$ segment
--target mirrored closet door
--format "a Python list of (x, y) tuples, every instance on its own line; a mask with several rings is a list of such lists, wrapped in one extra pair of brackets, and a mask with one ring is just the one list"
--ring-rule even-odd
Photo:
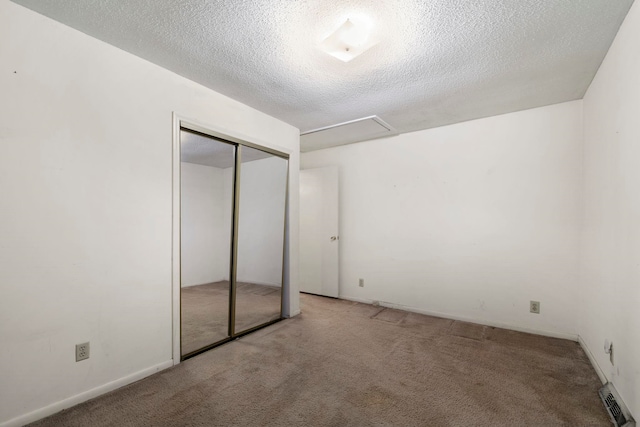
[(186, 129), (180, 129), (180, 261), (181, 354), (183, 359), (192, 356), (243, 334), (281, 319), (282, 314), (283, 262), (288, 176), (288, 160), (285, 155), (219, 139), (208, 135)]
[(280, 318), (282, 294), (282, 274), (284, 242), (286, 195), (288, 163), (286, 159), (249, 147), (242, 147), (240, 168), (239, 207), (236, 290), (235, 331), (240, 332), (252, 329), (260, 325)]
[(181, 330), (182, 356), (224, 340), (229, 337), (230, 284), (231, 279), (230, 256), (232, 245), (232, 223), (236, 146), (201, 135), (181, 130), (181, 137), (180, 193), (181, 209)]

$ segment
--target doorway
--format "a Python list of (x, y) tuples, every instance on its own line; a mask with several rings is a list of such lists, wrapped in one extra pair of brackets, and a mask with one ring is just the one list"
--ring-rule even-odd
[(179, 223), (178, 238), (180, 250), (179, 260), (180, 306), (180, 361), (188, 358), (252, 331), (282, 319), (283, 272), (288, 178), (288, 155), (241, 141), (229, 141), (181, 125), (179, 132), (179, 171), (173, 175), (179, 179)]
[(335, 165), (321, 168), (308, 169), (300, 171), (300, 291), (313, 294), (337, 298), (339, 297), (339, 172)]

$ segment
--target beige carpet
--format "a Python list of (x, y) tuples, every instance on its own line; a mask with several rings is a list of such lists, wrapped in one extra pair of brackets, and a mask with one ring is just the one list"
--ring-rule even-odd
[(610, 422), (597, 395), (600, 382), (578, 343), (354, 303), (302, 294), (302, 315), (283, 321), (193, 358), (171, 369), (38, 422), (37, 426), (559, 426), (609, 426)]
[[(181, 288), (182, 354), (187, 354), (224, 339), (228, 336), (229, 294), (229, 281), (222, 281), (206, 284)], [(238, 282), (236, 289), (236, 331), (239, 332), (279, 318), (281, 302), (281, 289), (278, 287)]]

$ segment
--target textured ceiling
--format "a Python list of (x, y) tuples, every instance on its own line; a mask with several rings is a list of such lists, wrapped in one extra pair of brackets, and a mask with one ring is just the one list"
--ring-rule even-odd
[[(245, 0), (13, 0), (18, 3), (150, 61), (267, 113), (306, 131), (376, 114), (401, 133), (581, 98), (596, 72), (633, 0), (426, 0), (382, 1), (348, 0), (341, 1)], [(318, 49), (321, 41), (347, 19), (364, 15), (373, 22), (378, 44), (351, 62), (343, 63)]]

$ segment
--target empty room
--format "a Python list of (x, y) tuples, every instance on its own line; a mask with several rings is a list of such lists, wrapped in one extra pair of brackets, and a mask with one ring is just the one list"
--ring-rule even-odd
[(640, 415), (640, 8), (633, 0), (236, 1), (0, 0), (0, 213), (0, 426), (569, 426), (633, 426)]

